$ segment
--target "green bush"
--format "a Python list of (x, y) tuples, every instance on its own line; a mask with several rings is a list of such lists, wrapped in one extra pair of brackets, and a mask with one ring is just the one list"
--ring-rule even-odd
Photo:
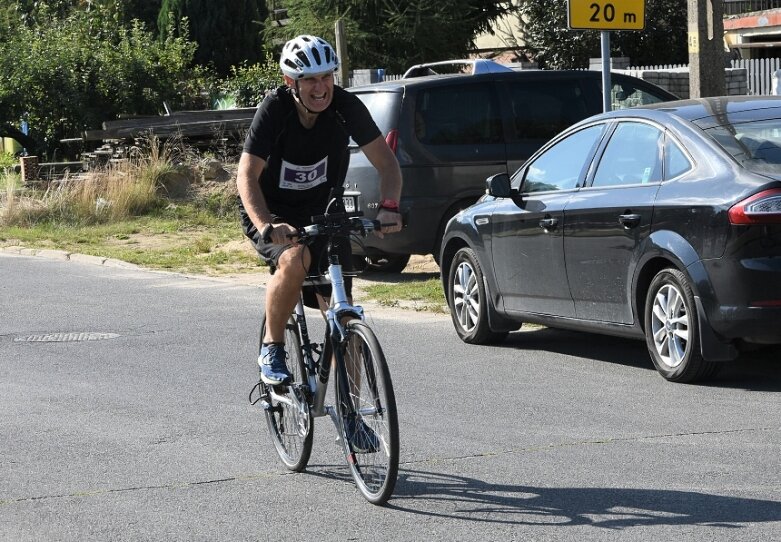
[(9, 153), (4, 151), (0, 153), (0, 172), (6, 168), (11, 168), (15, 166), (19, 162), (17, 158), (11, 153)]
[(44, 157), (52, 158), (61, 138), (80, 136), (84, 129), (100, 129), (102, 121), (117, 118), (121, 113), (137, 115), (161, 113), (164, 100), (175, 106), (187, 103), (181, 98), (183, 90), (190, 92), (193, 81), (203, 82), (204, 72), (193, 73), (190, 68), (196, 44), (187, 40), (187, 36), (173, 37), (160, 41), (137, 20), (127, 28), (116, 18), (98, 8), (88, 11), (75, 11), (63, 19), (39, 19), (28, 24), (18, 21), (12, 31), (3, 32), (0, 47), (0, 119), (18, 124), (22, 119), (28, 122), (31, 136), (41, 143)]
[(262, 101), (266, 91), (276, 88), (282, 84), (283, 81), (279, 65), (269, 53), (264, 64), (254, 64), (250, 65), (243, 63), (239, 67), (233, 66), (229, 77), (223, 80), (219, 86), (222, 93), (222, 100), (235, 107), (255, 107)]

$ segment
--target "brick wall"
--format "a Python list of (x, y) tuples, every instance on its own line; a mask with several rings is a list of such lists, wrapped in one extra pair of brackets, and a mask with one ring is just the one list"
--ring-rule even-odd
[[(682, 98), (689, 98), (689, 67), (677, 68), (651, 70), (614, 70), (616, 71), (640, 78), (663, 88)], [(726, 95), (748, 95), (748, 74), (746, 68), (725, 68)]]

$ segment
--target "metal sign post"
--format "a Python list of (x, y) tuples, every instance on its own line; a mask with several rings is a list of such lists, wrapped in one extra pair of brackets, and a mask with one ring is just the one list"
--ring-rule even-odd
[(603, 111), (607, 112), (612, 109), (611, 98), (611, 91), (612, 87), (611, 76), (610, 38), (609, 31), (600, 31), (601, 51), (602, 81), (603, 93)]
[(604, 111), (611, 111), (610, 43), (609, 30), (643, 30), (645, 26), (645, 0), (568, 0), (568, 26), (572, 29), (588, 29), (601, 31), (602, 80), (603, 84), (603, 105)]

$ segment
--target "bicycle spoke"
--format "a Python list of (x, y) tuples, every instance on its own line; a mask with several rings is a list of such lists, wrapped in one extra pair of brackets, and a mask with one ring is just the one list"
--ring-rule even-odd
[(376, 503), (385, 502), (392, 492), (398, 470), (398, 429), (394, 394), (384, 357), (373, 333), (364, 323), (356, 321), (349, 324), (348, 338), (343, 351), (344, 370), (341, 378), (336, 382), (344, 381), (344, 385), (338, 385), (337, 393), (341, 398), (338, 403), (343, 432), (349, 441), (345, 443), (351, 470), (360, 490), (369, 501)]
[[(313, 429), (312, 420), (304, 394), (299, 391), (304, 382), (305, 369), (297, 326), (292, 317), (286, 326), (285, 339), (288, 367), (293, 375), (293, 384), (286, 386), (280, 386), (270, 389), (263, 384), (269, 404), (265, 411), (268, 427), (278, 455), (287, 468), (294, 471), (300, 471), (305, 468), (311, 454)], [(265, 332), (265, 320), (261, 332), (261, 340)]]

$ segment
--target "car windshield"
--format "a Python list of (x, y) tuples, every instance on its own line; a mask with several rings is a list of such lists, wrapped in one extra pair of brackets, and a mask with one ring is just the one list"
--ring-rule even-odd
[(707, 129), (706, 132), (714, 139), (745, 168), (758, 173), (773, 174), (781, 174), (781, 119), (763, 119), (755, 121), (735, 124), (728, 124)]
[[(395, 92), (360, 92), (355, 95), (366, 105), (384, 138), (393, 129), (397, 128), (396, 123), (398, 109), (402, 94)], [(348, 141), (350, 146), (358, 146), (352, 138)]]

